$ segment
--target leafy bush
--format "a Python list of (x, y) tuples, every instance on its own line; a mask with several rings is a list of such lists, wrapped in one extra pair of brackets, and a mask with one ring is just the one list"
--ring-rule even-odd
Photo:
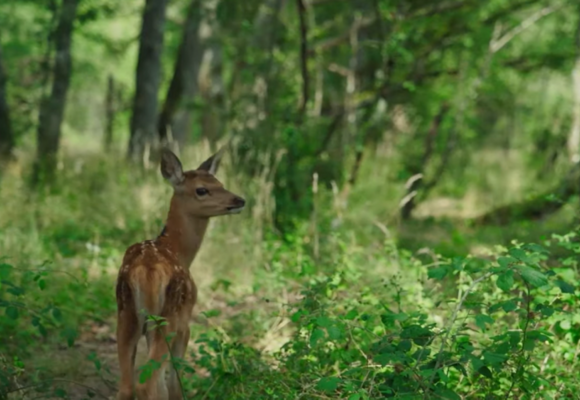
[[(273, 354), (263, 354), (218, 329), (202, 334), (196, 342), (198, 346), (194, 363), (177, 362), (188, 398), (243, 399), (345, 398), (350, 400), (388, 398), (400, 399), (523, 398), (572, 398), (579, 388), (574, 372), (577, 359), (577, 314), (572, 312), (577, 306), (577, 296), (572, 283), (574, 258), (553, 259), (546, 247), (535, 244), (515, 244), (508, 249), (500, 249), (496, 256), (485, 259), (471, 257), (437, 260), (432, 266), (423, 268), (429, 280), (422, 290), (410, 294), (405, 288), (403, 276), (379, 277), (362, 273), (352, 267), (358, 256), (345, 250), (334, 265), (328, 265), (324, 273), (310, 276), (304, 281), (299, 300), (285, 307), (284, 316), (292, 321), (294, 329), (291, 339)], [(580, 246), (571, 242), (575, 233), (550, 242), (578, 253)], [(430, 305), (421, 300), (421, 292), (427, 290), (438, 300)], [(400, 260), (402, 268), (410, 267), (418, 261), (410, 257)], [(313, 262), (303, 258), (304, 263)]]

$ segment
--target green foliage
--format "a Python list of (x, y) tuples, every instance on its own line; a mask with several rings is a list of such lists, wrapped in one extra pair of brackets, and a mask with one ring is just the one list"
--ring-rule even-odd
[[(559, 278), (566, 270), (555, 273), (546, 267), (554, 259), (544, 247), (533, 244), (519, 244), (497, 254), (496, 259), (477, 262), (471, 257), (441, 261), (439, 267), (426, 269), (429, 279), (442, 282), (447, 279), (455, 279), (459, 297), (448, 307), (432, 307), (400, 297), (404, 290), (398, 277), (386, 278), (380, 284), (350, 268), (357, 255), (335, 246), (332, 258), (340, 260), (302, 282), (301, 299), (285, 307), (284, 315), (293, 323), (293, 333), (279, 351), (269, 354), (259, 352), (218, 329), (202, 334), (196, 342), (199, 346), (189, 370), (185, 370), (187, 363), (175, 364), (180, 371), (188, 398), (314, 398), (325, 397), (353, 399), (389, 398), (400, 399), (423, 398), (533, 398), (541, 392), (545, 398), (559, 398), (578, 391), (573, 370), (576, 361), (564, 359), (559, 351), (575, 351), (577, 339), (569, 343), (566, 333), (555, 330), (555, 319), (569, 320), (576, 318), (562, 304), (578, 304), (571, 285)], [(401, 259), (402, 267), (414, 265), (413, 259)], [(206, 379), (195, 372), (200, 368), (209, 371)], [(440, 300), (450, 302), (447, 289)], [(569, 293), (554, 289), (563, 285)], [(563, 324), (572, 330), (572, 324)]]
[[(580, 388), (576, 374), (580, 338), (577, 290), (578, 272), (577, 183), (569, 178), (570, 196), (552, 190), (570, 171), (566, 143), (571, 127), (573, 104), (570, 73), (577, 55), (578, 13), (576, 2), (518, 1), (505, 0), (432, 2), (415, 0), (305, 1), (306, 38), (301, 36), (300, 15), (295, 1), (217, 1), (216, 25), (199, 30), (212, 38), (198, 49), (207, 50), (195, 98), (182, 106), (192, 114), (187, 138), (198, 145), (184, 147), (182, 160), (192, 167), (224, 139), (232, 139), (231, 159), (219, 179), (249, 200), (245, 215), (214, 221), (192, 271), (200, 292), (189, 355), (170, 359), (188, 399), (432, 399), (575, 398)], [(50, 44), (60, 1), (7, 0), (0, 2), (0, 45), (7, 76), (7, 96), (17, 141), (18, 162), (0, 172), (0, 382), (0, 397), (106, 398), (115, 393), (118, 375), (114, 339), (115, 317), (114, 276), (127, 245), (159, 234), (170, 191), (155, 171), (139, 171), (120, 162), (128, 130), (142, 1), (81, 0), (73, 38), (73, 73), (61, 143), (58, 175), (51, 190), (25, 188), (22, 184), (30, 173), (39, 105), (48, 88)], [(164, 39), (162, 98), (170, 79), (189, 1), (170, 2)], [(106, 81), (110, 74), (115, 81), (113, 150), (100, 155), (100, 132), (105, 130)], [(506, 226), (473, 226), (471, 218), (504, 204), (498, 213)], [(400, 222), (396, 217), (407, 194), (414, 198), (416, 219)], [(148, 380), (161, 363), (145, 360), (140, 364), (139, 381)], [(547, 218), (542, 211), (557, 206), (560, 212)]]

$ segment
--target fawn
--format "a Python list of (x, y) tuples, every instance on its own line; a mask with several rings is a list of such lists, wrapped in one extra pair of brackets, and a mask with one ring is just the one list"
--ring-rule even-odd
[[(239, 213), (244, 208), (245, 200), (225, 189), (215, 176), (223, 150), (219, 151), (194, 170), (184, 172), (180, 160), (170, 150), (164, 149), (161, 155), (161, 174), (174, 187), (165, 227), (157, 238), (132, 245), (126, 251), (118, 276), (116, 290), (118, 313), (117, 342), (120, 371), (120, 385), (117, 400), (133, 399), (135, 356), (138, 342), (142, 334), (146, 336), (149, 359), (161, 363), (161, 367), (155, 370), (152, 375), (145, 383), (136, 385), (137, 399), (160, 400), (182, 398), (177, 372), (170, 367), (167, 385), (165, 379), (165, 372), (169, 359), (169, 348), (173, 357), (183, 357), (190, 337), (189, 321), (197, 296), (197, 290), (189, 271), (189, 267), (200, 247), (210, 217)], [(156, 324), (146, 319), (149, 314), (165, 318), (166, 324)], [(173, 338), (167, 339), (169, 332), (174, 332)]]

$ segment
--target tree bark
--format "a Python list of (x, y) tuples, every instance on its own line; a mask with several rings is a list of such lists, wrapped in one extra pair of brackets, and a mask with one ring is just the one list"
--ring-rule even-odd
[(445, 116), (449, 110), (449, 106), (447, 103), (443, 103), (439, 111), (433, 118), (428, 132), (425, 138), (425, 151), (420, 161), (411, 168), (411, 172), (415, 178), (409, 181), (403, 203), (401, 206), (401, 217), (404, 221), (410, 219), (412, 213), (416, 206), (416, 196), (419, 190), (424, 184), (424, 172), (426, 167), (433, 155), (435, 143), (442, 123)]
[(106, 123), (105, 128), (104, 143), (104, 147), (106, 151), (110, 150), (112, 146), (113, 140), (114, 122), (116, 110), (115, 99), (116, 98), (115, 81), (112, 75), (108, 75), (107, 88), (105, 103), (105, 115)]
[(71, 53), (72, 37), (78, 4), (78, 0), (63, 0), (60, 10), (56, 29), (54, 35), (55, 54), (54, 59), (54, 66), (52, 72), (52, 86), (50, 95), (42, 100), (39, 112), (39, 124), (37, 132), (37, 158), (34, 169), (33, 178), (34, 183), (45, 179), (49, 181), (53, 179), (55, 173), (61, 133), (61, 128), (72, 71), (72, 60)]
[[(175, 140), (182, 146), (190, 127), (191, 115), (187, 102), (192, 100), (197, 92), (199, 69), (202, 52), (200, 48), (199, 32), (200, 14), (199, 10), (200, 6), (199, 0), (192, 0), (189, 6), (186, 19), (184, 23), (182, 37), (178, 52), (173, 75), (158, 122), (158, 132), (160, 141), (164, 144)], [(179, 111), (181, 114), (176, 123), (176, 115)], [(169, 134), (170, 128), (171, 138)]]
[(260, 63), (257, 67), (258, 72), (254, 82), (254, 86), (253, 90), (255, 98), (255, 103), (251, 108), (257, 110), (253, 113), (249, 111), (249, 115), (254, 114), (255, 119), (254, 124), (258, 124), (264, 117), (267, 111), (268, 97), (268, 81), (270, 76), (273, 53), (276, 36), (276, 30), (278, 23), (278, 16), (285, 0), (265, 0), (259, 9), (254, 23), (255, 33), (253, 40), (253, 45), (255, 49), (260, 51), (262, 58)]
[(8, 160), (11, 156), (14, 145), (14, 140), (7, 98), (6, 87), (7, 77), (3, 65), (2, 52), (0, 48), (0, 162), (3, 161)]
[(203, 99), (203, 105), (201, 119), (202, 133), (204, 137), (208, 139), (214, 151), (216, 143), (222, 135), (223, 125), (220, 112), (224, 107), (224, 86), (222, 74), (223, 66), (223, 60), (221, 44), (218, 38), (218, 33), (219, 27), (216, 12), (218, 4), (218, 0), (208, 0), (204, 1), (203, 15), (200, 28), (200, 37), (202, 42), (203, 54), (199, 71), (199, 90), (200, 94)]
[(165, 19), (168, 0), (147, 0), (143, 13), (137, 66), (136, 71), (136, 89), (130, 127), (130, 139), (128, 149), (128, 157), (134, 161), (141, 160), (146, 162), (147, 154), (151, 147), (156, 141), (157, 122), (158, 118), (158, 91), (162, 74), (161, 58), (163, 47)]
[(306, 20), (306, 9), (304, 0), (296, 0), (300, 23), (300, 35), (301, 39), (300, 58), (302, 81), (302, 95), (299, 113), (301, 119), (305, 117), (309, 96), (309, 86), (308, 63), (308, 42), (307, 38), (308, 34), (308, 28)]
[(572, 163), (576, 163), (580, 162), (580, 6), (577, 13), (579, 17), (575, 40), (576, 48), (576, 59), (574, 68), (572, 74), (572, 79), (574, 95), (573, 114), (573, 119), (572, 126), (567, 145), (569, 158)]

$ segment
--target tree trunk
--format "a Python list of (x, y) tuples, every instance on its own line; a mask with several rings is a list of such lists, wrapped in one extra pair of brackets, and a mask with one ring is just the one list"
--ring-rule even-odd
[(7, 100), (6, 85), (7, 77), (3, 68), (2, 53), (0, 48), (0, 162), (8, 160), (11, 156), (14, 145), (14, 140)]
[(147, 0), (143, 12), (138, 59), (136, 71), (136, 89), (130, 127), (130, 138), (128, 150), (129, 159), (146, 161), (147, 152), (156, 141), (156, 137), (158, 113), (158, 91), (161, 79), (162, 71), (161, 59), (163, 46), (165, 19), (167, 0)]
[[(202, 52), (200, 48), (199, 31), (200, 12), (199, 11), (200, 5), (198, 0), (192, 0), (189, 7), (183, 29), (183, 33), (176, 60), (173, 75), (159, 119), (158, 126), (159, 139), (164, 144), (175, 140), (182, 146), (190, 126), (191, 114), (184, 102), (193, 99), (197, 91), (197, 82)], [(176, 115), (179, 111), (180, 115), (176, 121)]]
[(264, 118), (267, 111), (268, 97), (268, 82), (270, 75), (279, 13), (285, 0), (265, 0), (258, 10), (258, 14), (254, 23), (255, 33), (253, 40), (253, 45), (254, 49), (260, 52), (262, 57), (261, 61), (257, 66), (257, 75), (254, 82), (254, 86), (253, 90), (255, 98), (255, 102), (251, 107), (255, 112), (249, 112), (255, 117), (253, 124), (257, 125)]
[(33, 175), (33, 183), (45, 179), (49, 181), (54, 177), (60, 140), (61, 128), (72, 71), (72, 64), (71, 49), (73, 29), (77, 10), (78, 0), (63, 0), (54, 37), (55, 50), (54, 65), (52, 72), (52, 86), (50, 95), (42, 100), (39, 112), (39, 124), (37, 132), (37, 158)]
[[(572, 75), (574, 95), (573, 116), (572, 128), (567, 142), (569, 158), (571, 162), (576, 163), (580, 162), (580, 19), (579, 17), (576, 35), (576, 60)], [(577, 13), (580, 17), (580, 6)]]
[(307, 107), (309, 98), (309, 85), (308, 62), (308, 28), (306, 18), (306, 8), (304, 0), (296, 0), (300, 24), (300, 35), (301, 39), (300, 58), (302, 81), (302, 95), (299, 108), (299, 116), (301, 120), (305, 117)]
[(433, 155), (435, 143), (442, 123), (445, 116), (449, 110), (449, 106), (447, 103), (443, 103), (439, 111), (432, 120), (429, 130), (425, 138), (425, 151), (420, 161), (410, 166), (410, 171), (413, 175), (411, 179), (408, 182), (406, 189), (406, 194), (401, 202), (401, 217), (403, 220), (407, 220), (411, 218), (412, 213), (416, 206), (416, 197), (420, 189), (424, 184), (424, 176), (425, 170)]
[(109, 74), (107, 84), (107, 89), (105, 103), (105, 115), (106, 123), (105, 128), (104, 143), (104, 147), (106, 151), (110, 150), (112, 146), (113, 140), (114, 122), (116, 110), (115, 100), (116, 96), (115, 83), (113, 76)]
[(203, 106), (201, 116), (201, 123), (203, 136), (208, 139), (213, 150), (223, 131), (222, 117), (219, 111), (224, 109), (224, 86), (222, 74), (223, 66), (222, 48), (217, 34), (219, 29), (216, 12), (218, 4), (218, 0), (206, 0), (204, 7), (204, 16), (201, 23), (200, 30), (200, 35), (203, 45), (203, 53), (199, 73), (199, 90), (203, 100)]

